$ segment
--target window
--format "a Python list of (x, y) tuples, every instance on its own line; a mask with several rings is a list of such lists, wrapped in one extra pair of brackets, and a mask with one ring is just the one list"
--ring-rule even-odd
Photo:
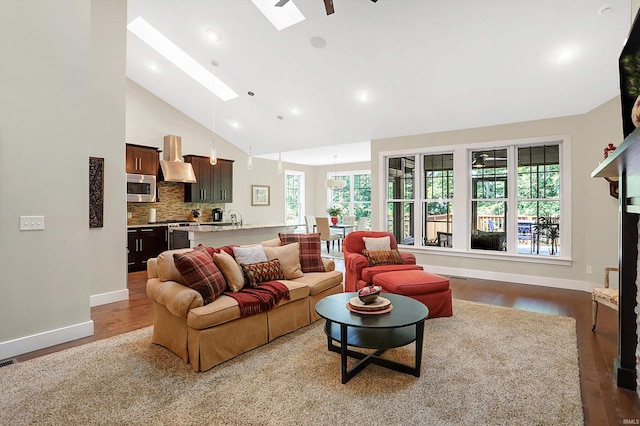
[(405, 157), (388, 158), (387, 189), (388, 198), (387, 205), (387, 230), (393, 233), (399, 244), (413, 245), (415, 241), (414, 236), (414, 214), (415, 194), (414, 190), (415, 184), (415, 156), (403, 156)]
[(304, 208), (304, 172), (288, 171), (285, 172), (285, 224), (290, 225), (297, 225), (305, 223), (304, 218), (305, 213)]
[(451, 237), (452, 233), (453, 181), (453, 153), (423, 156), (423, 181), (422, 188), (423, 194), (422, 199), (423, 225), (422, 234), (425, 240), (425, 245), (434, 245), (442, 247), (452, 247)]
[(500, 251), (507, 251), (505, 227), (507, 221), (506, 214), (507, 210), (508, 182), (507, 149), (494, 149), (490, 150), (472, 151), (471, 156), (472, 160), (471, 165), (472, 192), (471, 201), (471, 230), (470, 245), (472, 249), (478, 249)]
[(518, 148), (518, 252), (556, 256), (560, 255), (559, 237), (560, 229), (560, 178), (559, 149), (558, 145), (543, 146)]
[(343, 211), (343, 217), (348, 215), (355, 216), (356, 221), (361, 217), (371, 218), (371, 176), (370, 171), (358, 171), (354, 172), (342, 172), (342, 174), (331, 173), (330, 177), (346, 181), (346, 188), (338, 189), (328, 189), (329, 196), (328, 201), (328, 206), (340, 206)]
[(570, 258), (570, 227), (565, 212), (570, 212), (570, 197), (560, 198), (561, 192), (570, 192), (570, 178), (563, 178), (563, 170), (570, 170), (569, 156), (565, 153), (569, 148), (569, 136), (560, 136), (556, 138), (535, 138), (491, 144), (487, 143), (424, 149), (408, 154), (383, 153), (386, 183), (385, 212), (381, 217), (387, 230), (393, 233), (400, 244), (429, 247), (439, 250), (446, 249), (486, 255), (544, 257)]

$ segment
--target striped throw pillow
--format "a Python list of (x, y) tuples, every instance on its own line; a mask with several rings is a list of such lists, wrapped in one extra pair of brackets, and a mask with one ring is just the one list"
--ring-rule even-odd
[(402, 257), (397, 249), (389, 250), (368, 250), (364, 249), (361, 254), (366, 257), (369, 262), (370, 266), (382, 265), (397, 264), (403, 264)]
[(263, 282), (278, 280), (282, 280), (285, 278), (283, 270), (278, 259), (274, 259), (272, 260), (250, 264), (242, 264), (240, 265), (242, 269), (249, 287), (254, 287)]

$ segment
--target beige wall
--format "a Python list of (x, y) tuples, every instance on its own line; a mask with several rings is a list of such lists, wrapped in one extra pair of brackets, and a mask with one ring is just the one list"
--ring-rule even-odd
[[(125, 0), (105, 1), (61, 0), (3, 0), (0, 4), (0, 92), (2, 96), (0, 109), (0, 271), (0, 359), (92, 334), (93, 326), (90, 316), (90, 294), (126, 289), (124, 270), (125, 253), (123, 185), (119, 191), (117, 182), (123, 182), (120, 164), (124, 158), (124, 151), (110, 146), (114, 139), (121, 144), (124, 133), (124, 98), (122, 89), (124, 56), (124, 26), (126, 22), (126, 4)], [(88, 217), (88, 156), (105, 157), (105, 228), (89, 230)], [(39, 231), (18, 231), (20, 215), (44, 215), (46, 229)], [(106, 43), (107, 33), (115, 29), (116, 34), (108, 34), (116, 43)]]
[[(572, 189), (570, 194), (562, 194), (571, 197), (572, 255), (573, 262), (570, 266), (550, 265), (515, 261), (511, 258), (507, 261), (441, 255), (426, 251), (415, 250), (418, 262), (433, 270), (460, 275), (586, 290), (602, 282), (603, 267), (617, 264), (617, 201), (608, 195), (608, 184), (602, 179), (590, 179), (590, 173), (602, 159), (604, 147), (609, 143), (620, 144), (622, 136), (619, 99), (615, 98), (584, 115), (456, 131), (384, 139), (372, 141), (373, 204), (379, 209), (383, 207), (384, 195), (379, 183), (382, 167), (379, 156), (382, 151), (399, 150), (525, 138), (549, 135), (567, 134), (571, 136)], [(379, 216), (374, 216), (373, 229), (380, 229)], [(587, 264), (592, 266), (593, 274), (586, 274)]]

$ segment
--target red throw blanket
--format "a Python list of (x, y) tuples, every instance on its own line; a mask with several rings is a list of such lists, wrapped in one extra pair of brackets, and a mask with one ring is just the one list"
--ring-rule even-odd
[(239, 305), (241, 317), (245, 317), (268, 310), (274, 307), (283, 299), (290, 300), (289, 289), (283, 284), (277, 281), (270, 281), (259, 284), (255, 287), (246, 287), (235, 293), (231, 292), (225, 292), (225, 294), (235, 299)]

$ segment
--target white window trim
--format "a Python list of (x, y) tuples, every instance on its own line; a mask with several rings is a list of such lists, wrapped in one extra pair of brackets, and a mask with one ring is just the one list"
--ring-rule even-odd
[[(417, 158), (416, 165), (414, 211), (417, 218), (421, 213), (420, 196), (422, 189), (422, 154), (454, 153), (454, 188), (453, 209), (454, 213), (453, 226), (453, 248), (446, 248), (427, 246), (400, 246), (405, 250), (450, 256), (485, 259), (561, 265), (571, 265), (572, 260), (571, 247), (571, 220), (572, 216), (571, 205), (571, 138), (569, 134), (560, 134), (547, 136), (430, 147), (378, 152), (379, 167), (378, 186), (380, 190), (379, 207), (377, 211), (377, 224), (386, 224), (387, 182), (388, 157), (410, 156), (414, 154)], [(518, 254), (514, 252), (489, 252), (478, 250), (471, 250), (470, 243), (471, 205), (469, 201), (471, 197), (471, 150), (491, 149), (512, 146), (527, 146), (560, 143), (561, 176), (559, 201), (561, 211), (562, 231), (560, 235), (561, 256), (549, 256)], [(508, 223), (517, 223), (517, 196), (509, 197)], [(420, 242), (422, 232), (420, 220), (414, 220), (414, 233), (416, 242)], [(508, 237), (508, 246), (513, 247), (517, 237), (512, 231)], [(512, 188), (517, 188), (515, 175), (511, 174), (509, 183)], [(460, 198), (459, 194), (466, 194)]]
[(287, 209), (286, 202), (286, 196), (287, 192), (286, 189), (287, 181), (286, 176), (291, 175), (300, 176), (299, 184), (300, 186), (299, 191), (300, 195), (299, 200), (300, 206), (301, 220), (304, 225), (304, 218), (306, 214), (305, 192), (305, 172), (292, 170), (284, 170), (284, 176), (285, 178), (283, 184), (284, 198), (284, 204), (283, 223), (286, 223), (286, 213)]

